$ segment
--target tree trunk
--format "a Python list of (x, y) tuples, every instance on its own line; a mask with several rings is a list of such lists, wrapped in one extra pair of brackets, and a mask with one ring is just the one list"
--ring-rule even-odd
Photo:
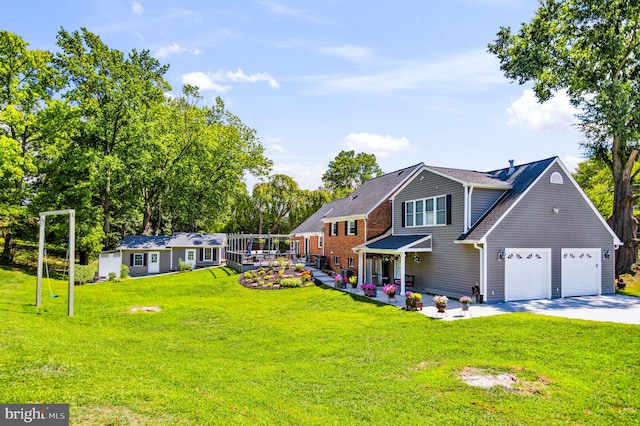
[(14, 243), (13, 234), (7, 232), (4, 237), (4, 245), (2, 254), (0, 257), (0, 264), (6, 265), (10, 265), (13, 260), (12, 247)]
[(149, 235), (149, 233), (151, 226), (151, 221), (152, 209), (150, 204), (149, 203), (145, 203), (145, 208), (143, 214), (143, 218), (142, 235)]
[(623, 244), (616, 252), (616, 274), (633, 273), (632, 269), (632, 265), (637, 262), (638, 252), (638, 242), (636, 237), (637, 227), (637, 222), (633, 214), (633, 193), (631, 181), (632, 179), (632, 169), (638, 154), (638, 150), (633, 150), (626, 161), (622, 158), (622, 153), (619, 135), (614, 135), (613, 139), (612, 156), (612, 170), (614, 182), (614, 195), (612, 215), (607, 222)]
[(84, 265), (88, 265), (89, 263), (89, 255), (88, 251), (84, 250), (79, 250), (81, 251), (78, 251), (79, 264)]
[(107, 181), (105, 191), (105, 195), (103, 203), (103, 212), (104, 218), (103, 227), (105, 245), (109, 241), (110, 221), (110, 197), (111, 193), (110, 176), (110, 171), (107, 171)]

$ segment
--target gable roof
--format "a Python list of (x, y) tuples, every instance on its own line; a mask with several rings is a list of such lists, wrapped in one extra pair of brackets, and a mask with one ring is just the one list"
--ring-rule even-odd
[(170, 242), (171, 236), (144, 236), (132, 235), (130, 236), (126, 236), (118, 247), (118, 249), (166, 249), (168, 243)]
[(467, 233), (460, 236), (457, 241), (478, 241), (484, 237), (491, 229), (503, 216), (520, 198), (530, 187), (557, 159), (557, 157), (553, 157), (542, 160), (515, 166), (513, 173), (509, 174), (509, 168), (499, 169), (485, 173), (492, 178), (506, 183), (510, 185), (511, 189), (505, 192), (485, 215), (481, 217)]
[(329, 202), (324, 205), (314, 213), (302, 223), (295, 228), (291, 233), (293, 235), (297, 234), (310, 233), (324, 233), (324, 224), (322, 220), (325, 216), (335, 209), (336, 205), (342, 202), (343, 199), (340, 199)]
[(167, 247), (191, 247), (214, 246), (221, 246), (225, 243), (226, 235), (224, 234), (213, 234), (191, 233), (174, 233)]
[(167, 249), (171, 247), (191, 247), (214, 246), (223, 246), (226, 239), (226, 234), (179, 233), (175, 233), (170, 236), (126, 236), (117, 249), (142, 249), (146, 250), (161, 249)]
[(417, 171), (423, 167), (423, 162), (415, 165), (386, 174), (366, 181), (355, 191), (349, 196), (338, 200), (332, 205), (333, 209), (320, 219), (324, 222), (328, 222), (332, 219), (344, 218), (356, 216), (359, 217), (366, 216), (370, 213), (380, 204), (387, 199)]

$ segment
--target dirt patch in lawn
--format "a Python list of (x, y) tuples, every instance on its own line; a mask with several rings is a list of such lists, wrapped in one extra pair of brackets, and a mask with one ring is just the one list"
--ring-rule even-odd
[(160, 312), (161, 308), (158, 306), (135, 306), (130, 309), (130, 313), (143, 312)]
[(525, 369), (519, 368), (513, 368), (506, 371), (494, 371), (487, 369), (472, 367), (465, 367), (459, 375), (465, 383), (471, 386), (486, 388), (490, 388), (497, 386), (523, 394), (540, 394), (550, 381), (549, 379), (538, 375), (535, 380), (525, 380), (519, 377), (519, 373), (523, 373)]

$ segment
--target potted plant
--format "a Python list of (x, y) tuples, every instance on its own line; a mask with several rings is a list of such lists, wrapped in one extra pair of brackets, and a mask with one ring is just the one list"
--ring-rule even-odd
[(364, 294), (369, 297), (376, 297), (377, 295), (377, 289), (375, 285), (373, 284), (364, 284), (362, 285), (361, 286), (361, 290), (362, 288)]
[(356, 289), (357, 287), (357, 283), (358, 279), (356, 275), (352, 275), (349, 279), (349, 283), (351, 284), (352, 289)]
[(410, 292), (406, 292), (406, 305), (408, 310), (422, 310), (423, 306), (422, 296), (420, 293)]
[(444, 313), (446, 309), (448, 301), (448, 298), (445, 296), (436, 295), (433, 299), (436, 305), (436, 307), (439, 313)]
[(459, 300), (461, 307), (463, 311), (468, 311), (469, 307), (469, 306), (472, 302), (472, 301), (471, 297), (467, 296), (462, 296)]
[(395, 298), (396, 293), (397, 289), (395, 285), (393, 284), (388, 284), (383, 287), (383, 292), (387, 295), (389, 299), (391, 299)]
[(335, 287), (338, 288), (346, 288), (346, 285), (342, 276), (341, 275), (337, 275), (334, 277), (335, 281)]

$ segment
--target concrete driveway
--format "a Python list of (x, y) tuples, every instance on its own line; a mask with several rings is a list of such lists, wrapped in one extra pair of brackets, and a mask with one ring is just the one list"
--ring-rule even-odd
[[(545, 299), (515, 302), (484, 304), (472, 304), (470, 308), (470, 315), (464, 316), (461, 309), (450, 306), (443, 320), (452, 320), (473, 317), (477, 317), (516, 312), (530, 312), (544, 315), (587, 320), (633, 324), (640, 324), (640, 298), (620, 295), (603, 295), (599, 296), (587, 296), (556, 299)], [(439, 317), (434, 308), (432, 312), (425, 312), (428, 316)]]

